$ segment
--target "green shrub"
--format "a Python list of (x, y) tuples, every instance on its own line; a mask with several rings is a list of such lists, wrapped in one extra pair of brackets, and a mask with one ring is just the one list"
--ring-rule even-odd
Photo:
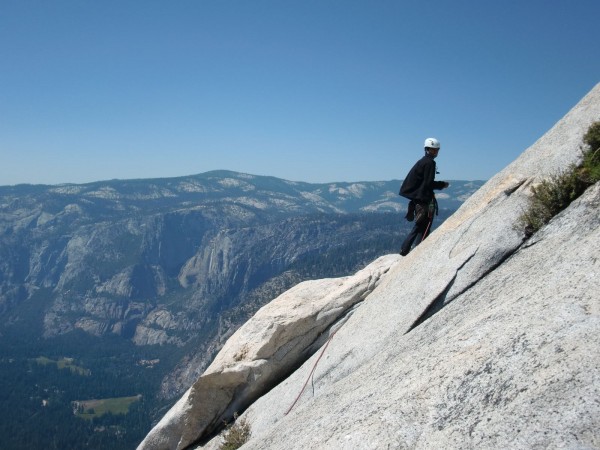
[(599, 121), (592, 124), (588, 130), (584, 137), (584, 143), (589, 146), (591, 151), (593, 152), (600, 149), (600, 121)]
[(568, 170), (547, 180), (542, 181), (538, 186), (532, 187), (532, 194), (527, 211), (523, 213), (519, 220), (520, 225), (523, 227), (526, 235), (530, 236), (551, 220), (554, 216), (564, 209), (585, 190), (585, 186), (582, 182), (575, 167), (573, 167)]
[(589, 183), (592, 184), (600, 180), (600, 122), (593, 123), (584, 137), (584, 142), (588, 148), (584, 150), (584, 154), (581, 171), (583, 176), (588, 178)]
[(238, 417), (237, 412), (234, 416), (234, 420), (233, 424), (228, 425), (227, 430), (223, 438), (223, 442), (220, 447), (220, 450), (236, 450), (249, 440), (251, 433), (250, 426), (246, 420), (244, 419), (237, 420)]
[(532, 188), (532, 196), (527, 210), (519, 217), (518, 226), (524, 230), (526, 236), (530, 236), (551, 220), (557, 214), (568, 207), (571, 202), (577, 198), (590, 186), (600, 180), (600, 122), (596, 122), (590, 126), (584, 138), (584, 142), (587, 147), (583, 149), (582, 163), (578, 166), (573, 165), (565, 171), (544, 181)]

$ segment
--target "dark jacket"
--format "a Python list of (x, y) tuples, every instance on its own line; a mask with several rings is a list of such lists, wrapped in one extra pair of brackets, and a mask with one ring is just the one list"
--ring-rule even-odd
[(447, 185), (442, 181), (435, 181), (436, 167), (435, 161), (430, 155), (425, 155), (412, 167), (402, 184), (400, 190), (399, 195), (416, 202), (429, 203), (434, 197), (434, 189), (438, 190), (443, 188)]

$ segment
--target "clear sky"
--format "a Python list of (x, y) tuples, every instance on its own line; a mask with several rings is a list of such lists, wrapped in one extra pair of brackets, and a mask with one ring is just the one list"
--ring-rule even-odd
[(389, 180), (402, 178), (420, 156), (425, 137), (437, 137), (441, 142), (438, 179), (489, 179), (538, 139), (600, 81), (600, 42), (597, 31), (600, 8), (599, 0), (185, 0), (0, 0), (0, 185), (79, 183), (111, 179), (175, 177), (222, 169), (310, 182)]

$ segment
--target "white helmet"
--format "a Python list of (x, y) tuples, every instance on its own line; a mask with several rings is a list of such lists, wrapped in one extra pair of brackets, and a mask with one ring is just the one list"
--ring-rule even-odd
[(441, 149), (440, 148), (440, 143), (437, 139), (433, 138), (427, 138), (424, 143), (424, 147), (427, 148)]

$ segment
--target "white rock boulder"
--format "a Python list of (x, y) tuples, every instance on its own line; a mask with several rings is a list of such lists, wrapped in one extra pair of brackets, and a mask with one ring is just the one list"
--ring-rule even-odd
[(185, 448), (218, 427), (236, 411), (242, 411), (253, 401), (281, 380), (316, 350), (326, 337), (324, 333), (337, 321), (347, 316), (352, 307), (363, 300), (373, 291), (384, 275), (400, 259), (400, 255), (390, 255), (380, 258), (354, 275), (347, 277), (303, 282), (283, 294), (261, 309), (228, 340), (211, 365), (140, 444), (139, 449), (180, 449)]

